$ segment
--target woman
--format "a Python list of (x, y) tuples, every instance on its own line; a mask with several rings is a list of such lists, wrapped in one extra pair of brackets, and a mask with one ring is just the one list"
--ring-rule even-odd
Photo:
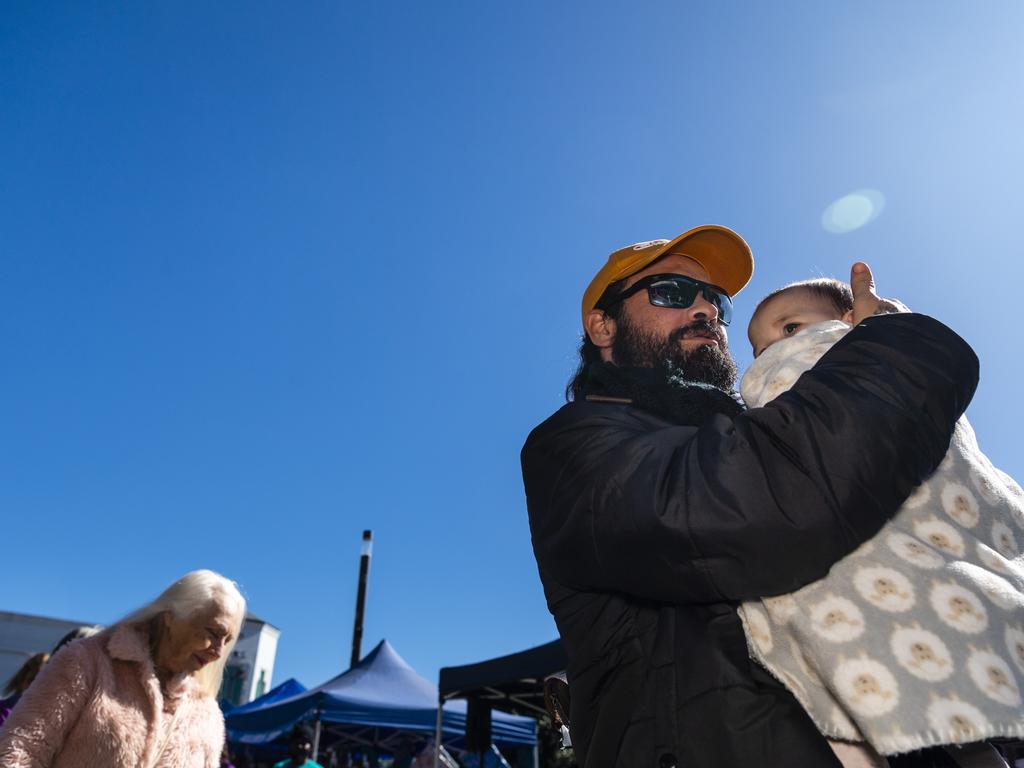
[(245, 601), (232, 581), (209, 570), (198, 570), (185, 575), (149, 604), (97, 635), (74, 642), (53, 656), (0, 730), (0, 766), (7, 768), (218, 768), (224, 737), (223, 719), (216, 700), (226, 660), (238, 636), (245, 613)]

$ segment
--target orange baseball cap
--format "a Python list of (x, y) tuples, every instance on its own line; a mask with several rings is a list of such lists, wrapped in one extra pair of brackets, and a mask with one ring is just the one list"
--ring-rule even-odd
[(753, 272), (753, 260), (750, 248), (740, 235), (728, 228), (716, 225), (702, 225), (689, 230), (672, 240), (661, 239), (637, 243), (615, 251), (587, 287), (582, 300), (582, 316), (585, 327), (587, 316), (595, 307), (609, 285), (637, 273), (664, 255), (677, 254), (686, 256), (698, 262), (708, 272), (711, 282), (725, 290), (731, 298), (749, 282)]

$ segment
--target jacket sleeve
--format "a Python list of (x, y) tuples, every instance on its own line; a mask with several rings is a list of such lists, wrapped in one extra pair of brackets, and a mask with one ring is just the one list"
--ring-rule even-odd
[(646, 599), (680, 603), (737, 601), (790, 592), (825, 575), (833, 564), (876, 533), (912, 491), (942, 461), (957, 419), (966, 408), (977, 384), (978, 360), (967, 344), (945, 326), (926, 316), (905, 314), (870, 318), (849, 333), (788, 391), (762, 408), (750, 409), (734, 419), (716, 415), (699, 427), (665, 426), (654, 428), (627, 406), (590, 403), (572, 404), (532, 433), (523, 450), (523, 470), (535, 552), (542, 571), (575, 588), (619, 592)]
[(65, 647), (46, 663), (35, 680), (25, 692), (0, 730), (0, 765), (4, 768), (49, 768), (61, 750), (68, 734), (86, 705), (95, 683), (95, 667), (85, 647), (79, 641)]

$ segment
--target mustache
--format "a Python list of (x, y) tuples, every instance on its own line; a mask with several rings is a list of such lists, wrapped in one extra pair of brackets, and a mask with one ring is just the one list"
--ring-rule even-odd
[(671, 332), (669, 336), (669, 342), (675, 344), (684, 339), (696, 336), (705, 336), (716, 340), (723, 348), (726, 340), (720, 326), (712, 325), (709, 321), (703, 320), (697, 320), (682, 327), (680, 327)]

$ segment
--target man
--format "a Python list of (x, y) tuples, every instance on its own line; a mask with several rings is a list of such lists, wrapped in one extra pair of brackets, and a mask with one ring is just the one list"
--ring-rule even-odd
[(584, 767), (839, 766), (838, 761), (791, 693), (750, 660), (736, 607), (741, 600), (790, 592), (825, 575), (831, 565), (872, 536), (944, 456), (956, 420), (968, 405), (977, 382), (977, 359), (965, 342), (932, 318), (906, 313), (875, 315), (897, 307), (876, 297), (867, 265), (854, 267), (855, 328), (787, 393), (763, 408), (747, 410), (731, 395), (737, 373), (724, 334), (734, 296), (750, 279), (753, 261), (745, 241), (727, 228), (705, 225), (669, 241), (652, 241), (615, 251), (587, 288), (583, 301), (584, 340), (579, 371), (568, 389), (572, 400), (532, 432), (522, 450), (522, 464), (535, 553), (547, 600), (569, 658), (570, 726), (578, 763)]
[(308, 727), (302, 724), (297, 724), (292, 731), (289, 742), (289, 753), (290, 757), (275, 764), (273, 768), (323, 768), (320, 764), (310, 759), (312, 748), (313, 735)]

